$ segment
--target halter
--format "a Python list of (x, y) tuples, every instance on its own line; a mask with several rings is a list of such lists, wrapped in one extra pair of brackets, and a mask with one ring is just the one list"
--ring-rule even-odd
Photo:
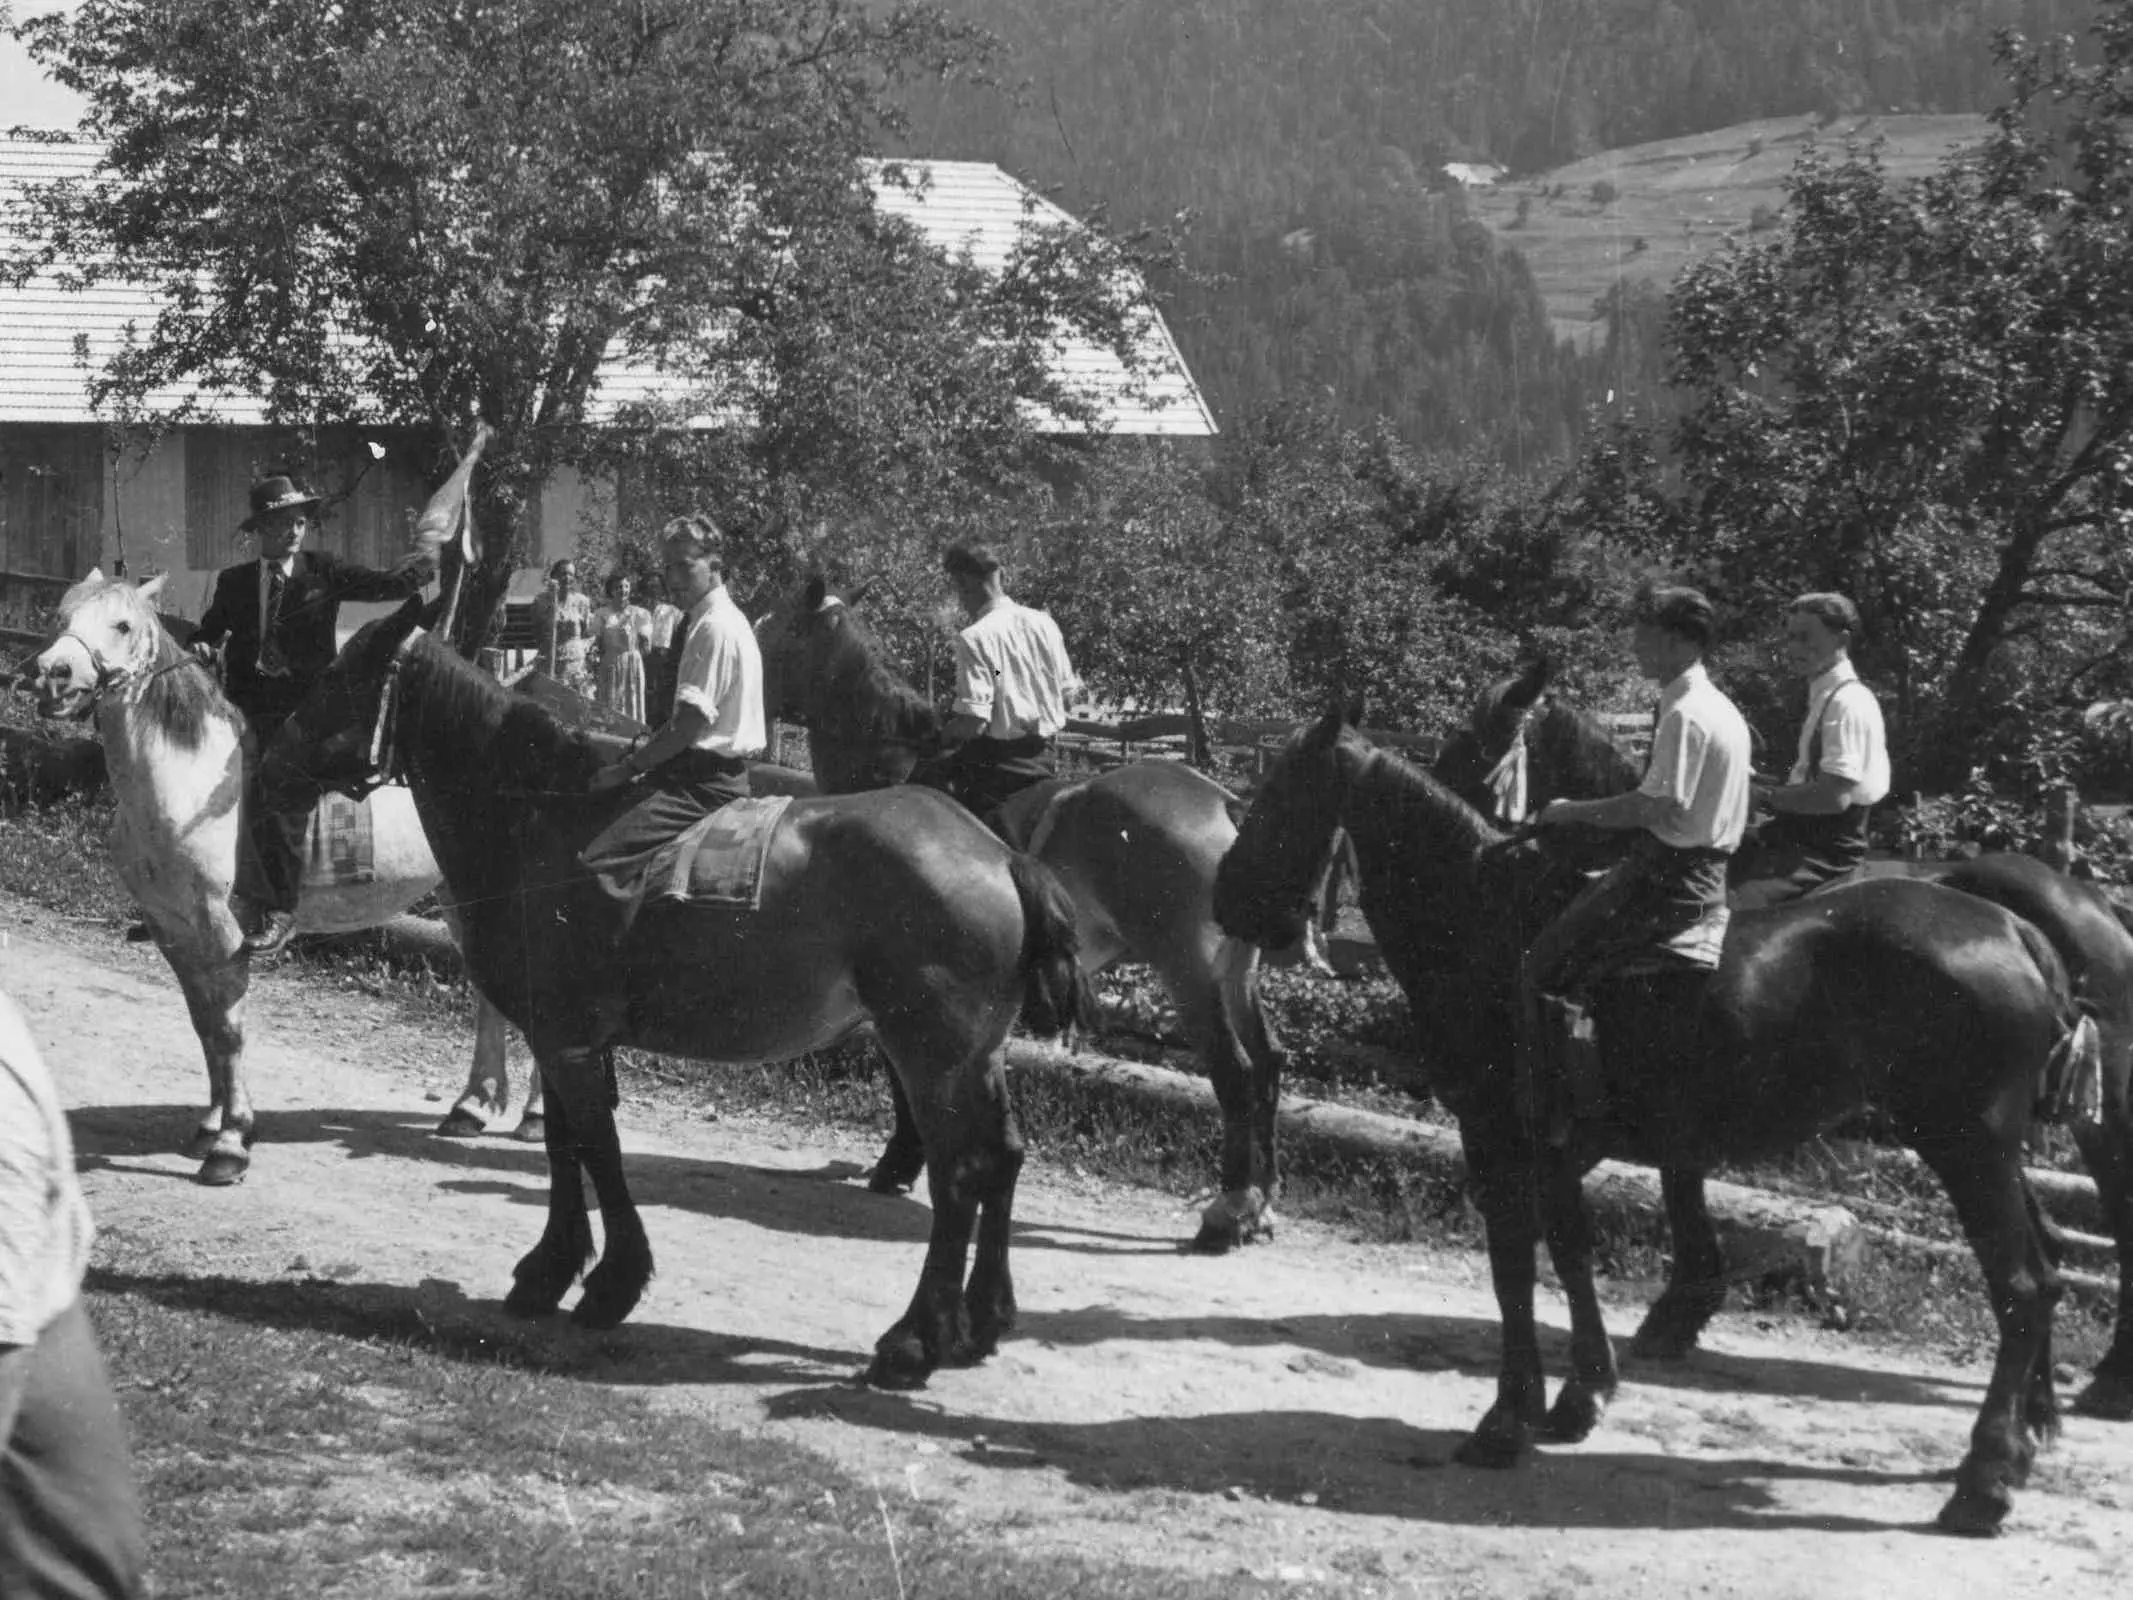
[(1521, 714), (1515, 727), (1510, 745), (1484, 778), (1484, 786), (1495, 796), (1495, 812), (1498, 820), (1514, 824), (1526, 821), (1529, 805), (1529, 760), (1528, 729), (1541, 701), (1537, 697)]
[(378, 711), (372, 730), (368, 754), (370, 774), (351, 786), (351, 798), (360, 801), (379, 788), (397, 782), (402, 774), (397, 759), (400, 686), (403, 671), (413, 648), (428, 632), (416, 625), (396, 648), (381, 689)]
[(71, 639), (83, 649), (96, 676), (89, 692), (92, 703), (101, 699), (108, 691), (138, 684), (142, 688), (162, 675), (193, 662), (193, 658), (181, 651), (174, 659), (142, 675), (136, 667), (114, 667), (88, 638), (69, 628), (58, 635), (53, 645)]

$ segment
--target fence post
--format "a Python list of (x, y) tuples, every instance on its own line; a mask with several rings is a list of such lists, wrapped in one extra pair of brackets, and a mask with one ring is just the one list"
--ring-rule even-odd
[(2047, 833), (2037, 846), (2036, 855), (2061, 873), (2070, 869), (2075, 856), (2074, 832), (2078, 801), (2078, 791), (2073, 784), (2061, 784), (2047, 795), (2045, 807)]

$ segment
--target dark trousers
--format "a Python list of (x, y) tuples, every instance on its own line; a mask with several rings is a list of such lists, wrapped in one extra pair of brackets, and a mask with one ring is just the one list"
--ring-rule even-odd
[(264, 771), (266, 754), (290, 713), (282, 710), (248, 712), (244, 757), (244, 818), (248, 859), (240, 864), (239, 888), (266, 910), (294, 913), (299, 904), (307, 831), (321, 791), (304, 774), (282, 770), (268, 778)]
[(1780, 813), (1765, 820), (1735, 858), (1729, 873), (1736, 910), (1758, 909), (1792, 900), (1855, 870), (1867, 856), (1870, 807), (1854, 806), (1833, 814)]
[(715, 810), (751, 793), (747, 762), (702, 751), (685, 751), (658, 767), (642, 781), (628, 808), (615, 818), (581, 851), (579, 861), (592, 875), (597, 891), (593, 925), (607, 934), (607, 943), (618, 942), (633, 922), (647, 886), (646, 873), (689, 826)]
[(145, 1547), (143, 1523), (118, 1406), (83, 1306), (78, 1299), (31, 1344), (0, 1350), (0, 1595), (9, 1600), (107, 1600), (139, 1594)]
[(1547, 1081), (1547, 998), (1587, 983), (1630, 955), (1645, 952), (1688, 930), (1725, 900), (1726, 854), (1713, 850), (1673, 848), (1641, 833), (1623, 860), (1583, 890), (1535, 938), (1520, 963), (1518, 1023), (1522, 1081), (1530, 1085)]
[(994, 816), (1000, 806), (1021, 791), (1057, 775), (1050, 740), (1032, 735), (1015, 739), (973, 738), (939, 759), (922, 764), (911, 780), (946, 791), (998, 832)]

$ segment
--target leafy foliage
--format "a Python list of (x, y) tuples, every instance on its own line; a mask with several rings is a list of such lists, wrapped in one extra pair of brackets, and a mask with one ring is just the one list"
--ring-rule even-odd
[(773, 486), (835, 460), (916, 493), (1023, 437), (1022, 402), (1073, 417), (1076, 401), (1050, 381), (1042, 346), (1062, 324), (1122, 339), (1145, 305), (1109, 242), (1035, 230), (1006, 274), (984, 285), (876, 213), (860, 162), (900, 126), (894, 91), (910, 77), (984, 77), (994, 49), (984, 33), (932, 6), (868, 7), (845, 0), (646, 0), (625, 7), (531, 0), (509, 6), (447, 0), (92, 0), (22, 25), (35, 56), (88, 102), (87, 130), (110, 141), (97, 177), (33, 196), (41, 260), (86, 281), (121, 272), (157, 281), (167, 309), (96, 382), (99, 399), (136, 402), (193, 386), (261, 394), (276, 419), (401, 421), (454, 441), (480, 416), (498, 430), (473, 487), (487, 546), (468, 609), (476, 631), (499, 599), (527, 508), (556, 465), (588, 456), (587, 428), (603, 421), (597, 371), (611, 351), (664, 366), (700, 389), (682, 414), (762, 417), (755, 478)]
[(1765, 609), (1799, 588), (1841, 588), (1859, 599), (1875, 646), (1869, 656), (1895, 685), (1902, 722), (1962, 770), (1964, 755), (1989, 725), (1991, 704), (2023, 680), (2067, 683), (2125, 648), (2133, 543), (2133, 237), (2125, 227), (2133, 192), (2133, 6), (2114, 0), (2100, 13), (2094, 66), (2010, 37), (1999, 49), (2013, 92), (1985, 146), (1914, 185), (1889, 182), (1870, 148), (1808, 154), (1791, 178), (1785, 231), (1692, 265), (1670, 297), (1675, 379), (1693, 393), (1679, 439), (1689, 493), (1690, 547), (1744, 604)]

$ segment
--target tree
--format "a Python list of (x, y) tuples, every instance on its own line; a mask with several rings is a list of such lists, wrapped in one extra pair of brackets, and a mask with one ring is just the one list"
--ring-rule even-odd
[[(78, 281), (147, 276), (163, 289), (165, 310), (93, 383), (99, 401), (129, 402), (171, 387), (258, 393), (276, 421), (370, 420), (418, 425), (452, 446), (482, 417), (497, 430), (472, 491), (485, 549), (463, 607), (471, 637), (491, 618), (522, 545), (523, 514), (557, 464), (598, 457), (598, 368), (612, 351), (673, 368), (701, 391), (688, 408), (741, 420), (772, 391), (769, 476), (821, 467), (774, 418), (839, 409), (792, 397), (777, 384), (837, 386), (839, 353), (809, 334), (852, 319), (822, 311), (824, 294), (864, 297), (877, 328), (903, 331), (902, 351), (960, 339), (956, 374), (987, 393), (917, 419), (955, 437), (964, 458), (998, 444), (1021, 399), (1073, 413), (1046, 375), (1037, 347), (1061, 322), (1116, 333), (1142, 304), (1120, 254), (1103, 240), (1032, 240), (1016, 273), (980, 292), (874, 212), (859, 159), (900, 126), (893, 96), (913, 76), (984, 76), (993, 49), (987, 36), (930, 6), (867, 7), (852, 0), (269, 0), (89, 0), (76, 11), (23, 24), (33, 55), (88, 101), (87, 129), (109, 143), (94, 177), (32, 195), (38, 250), (15, 268), (62, 267)], [(940, 364), (908, 360), (843, 373), (842, 412), (910, 417), (911, 396), (941, 376)], [(979, 307), (945, 319), (916, 311), (950, 279)], [(911, 374), (901, 392), (874, 383), (886, 368)], [(804, 443), (836, 452), (836, 431), (816, 428)]]
[(1956, 772), (2015, 668), (2074, 675), (2123, 642), (2133, 574), (2133, 182), (2133, 0), (2104, 0), (2093, 65), (2077, 65), (2071, 48), (2003, 36), (1998, 50), (2012, 90), (1986, 141), (1917, 183), (1891, 182), (1870, 149), (1805, 154), (1788, 182), (1787, 231), (1692, 264), (1670, 296), (1675, 378), (1693, 397), (1679, 436), (1697, 554), (1720, 564), (1740, 598), (1765, 603), (1801, 586), (1846, 588), (1860, 599), (1907, 713), (1938, 723), (1937, 747)]

